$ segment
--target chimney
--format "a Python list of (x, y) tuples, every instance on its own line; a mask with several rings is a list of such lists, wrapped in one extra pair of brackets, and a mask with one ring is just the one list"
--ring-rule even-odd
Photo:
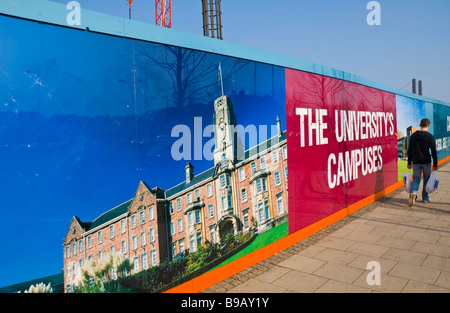
[(421, 95), (422, 95), (422, 82), (420, 79), (418, 82), (418, 94)]
[(193, 171), (193, 167), (191, 163), (189, 162), (188, 162), (185, 168), (186, 172), (186, 182), (189, 183), (192, 179), (194, 176)]
[(281, 131), (281, 126), (279, 117), (277, 116), (276, 122), (277, 124), (278, 136), (281, 136), (282, 132)]
[(416, 83), (416, 79), (412, 79), (412, 93), (416, 94), (417, 93), (416, 90), (416, 85), (417, 87)]

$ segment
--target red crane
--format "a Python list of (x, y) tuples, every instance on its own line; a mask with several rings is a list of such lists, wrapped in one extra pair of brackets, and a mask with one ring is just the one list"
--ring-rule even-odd
[(172, 27), (171, 6), (171, 0), (155, 0), (155, 5), (156, 25), (157, 25), (165, 27), (170, 28)]

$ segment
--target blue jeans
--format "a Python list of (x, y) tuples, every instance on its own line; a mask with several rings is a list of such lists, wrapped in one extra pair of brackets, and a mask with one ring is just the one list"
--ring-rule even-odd
[(423, 173), (423, 181), (424, 179), (423, 185), (422, 196), (423, 200), (424, 200), (428, 199), (428, 193), (425, 191), (425, 187), (430, 177), (431, 173), (431, 164), (413, 164), (413, 179), (411, 187), (411, 193), (415, 193), (417, 195), (419, 188), (419, 186), (421, 181), (422, 171)]

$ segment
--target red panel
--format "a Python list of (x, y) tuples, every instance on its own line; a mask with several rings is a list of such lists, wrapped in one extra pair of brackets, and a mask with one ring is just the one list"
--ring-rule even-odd
[(324, 218), (397, 182), (397, 149), (395, 95), (390, 93), (365, 86), (329, 77), (294, 70), (286, 69), (286, 86), (289, 194), (289, 232), (291, 233)]

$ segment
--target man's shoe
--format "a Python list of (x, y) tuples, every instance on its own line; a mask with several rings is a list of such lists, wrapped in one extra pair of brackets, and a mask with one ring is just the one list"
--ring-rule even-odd
[(426, 197), (423, 201), (425, 202), (423, 203), (430, 203), (431, 202), (429, 198), (430, 197)]
[(413, 193), (413, 194), (410, 195), (408, 203), (408, 206), (411, 207), (415, 204), (415, 202), (417, 195)]

